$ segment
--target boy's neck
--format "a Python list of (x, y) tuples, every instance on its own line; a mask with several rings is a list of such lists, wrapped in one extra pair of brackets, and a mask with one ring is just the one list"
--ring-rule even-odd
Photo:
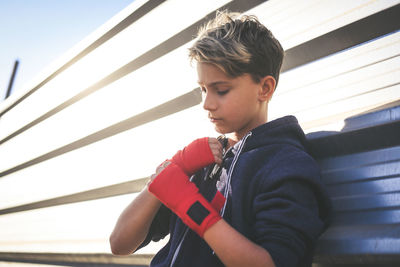
[(249, 132), (255, 128), (268, 122), (268, 118), (267, 113), (266, 111), (263, 116), (260, 118), (253, 128), (246, 132), (242, 133), (237, 132), (233, 132), (228, 135), (228, 146), (230, 147), (237, 143), (239, 141)]
[(235, 145), (238, 141), (235, 140), (230, 137), (228, 137), (228, 140), (226, 149), (227, 149)]

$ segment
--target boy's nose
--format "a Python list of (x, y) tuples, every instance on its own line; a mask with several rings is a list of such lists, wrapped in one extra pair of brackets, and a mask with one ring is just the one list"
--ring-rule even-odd
[(215, 110), (216, 108), (216, 104), (211, 95), (209, 94), (203, 94), (203, 109), (208, 110), (206, 111)]

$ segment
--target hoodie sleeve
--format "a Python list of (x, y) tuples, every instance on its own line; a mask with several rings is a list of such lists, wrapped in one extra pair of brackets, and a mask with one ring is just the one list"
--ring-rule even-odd
[(146, 246), (152, 241), (156, 242), (162, 239), (169, 234), (169, 225), (171, 216), (171, 212), (168, 208), (163, 205), (161, 205), (161, 206), (152, 222), (148, 233), (145, 239), (142, 243), (136, 250), (137, 252), (137, 250)]
[(274, 158), (274, 168), (265, 168), (258, 173), (261, 183), (260, 189), (254, 199), (253, 205), (255, 218), (254, 231), (254, 235), (255, 242), (265, 248), (270, 254), (274, 261), (276, 266), (282, 267), (291, 266), (303, 266), (306, 262), (311, 267), (312, 253), (316, 240), (324, 228), (324, 223), (320, 216), (320, 209), (319, 196), (321, 187), (319, 169), (313, 159), (303, 152), (299, 152), (291, 155), (286, 154), (280, 158)]

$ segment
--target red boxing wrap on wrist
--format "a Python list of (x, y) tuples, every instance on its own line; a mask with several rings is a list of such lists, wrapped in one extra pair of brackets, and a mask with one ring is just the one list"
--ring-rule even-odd
[(175, 154), (171, 160), (176, 164), (189, 176), (190, 176), (202, 168), (211, 164), (215, 162), (215, 160), (209, 145), (208, 140), (208, 136), (203, 138), (197, 139), (191, 143), (182, 150), (180, 150)]
[(220, 215), (216, 212), (212, 206), (198, 191), (197, 186), (188, 179), (188, 177), (179, 166), (172, 162), (150, 183), (148, 190), (153, 194), (165, 205), (181, 218), (183, 222), (202, 237), (203, 237), (205, 231), (210, 227), (221, 219)]

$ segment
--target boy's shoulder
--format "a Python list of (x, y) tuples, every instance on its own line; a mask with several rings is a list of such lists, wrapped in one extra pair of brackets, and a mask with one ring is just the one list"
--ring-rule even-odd
[(244, 152), (242, 156), (242, 162), (241, 166), (254, 174), (254, 176), (262, 180), (267, 180), (266, 183), (273, 184), (287, 179), (289, 180), (295, 178), (314, 183), (315, 181), (319, 183), (320, 177), (320, 167), (314, 158), (309, 154), (304, 146), (299, 142), (294, 141), (292, 142), (272, 142), (267, 144), (256, 146), (249, 150)]
[(287, 143), (278, 144), (256, 148), (248, 153), (251, 155), (247, 160), (251, 165), (251, 162), (258, 162), (262, 163), (263, 167), (270, 170), (281, 170), (286, 172), (301, 171), (312, 169), (313, 170), (318, 170), (319, 166), (315, 159), (303, 148)]
[(281, 160), (289, 159), (293, 157), (310, 157), (307, 151), (307, 141), (304, 133), (295, 116), (285, 116), (266, 123), (252, 130), (244, 148), (244, 152), (247, 152), (257, 158), (263, 158), (268, 161), (272, 158), (278, 157)]
[(313, 157), (305, 151), (294, 146), (288, 145), (282, 145), (280, 149), (270, 158), (268, 162), (264, 161), (265, 164), (258, 170), (258, 175), (262, 181), (261, 183), (266, 187), (274, 187), (277, 185), (281, 185), (287, 182), (295, 181), (319, 187), (322, 187), (321, 172), (319, 165)]

